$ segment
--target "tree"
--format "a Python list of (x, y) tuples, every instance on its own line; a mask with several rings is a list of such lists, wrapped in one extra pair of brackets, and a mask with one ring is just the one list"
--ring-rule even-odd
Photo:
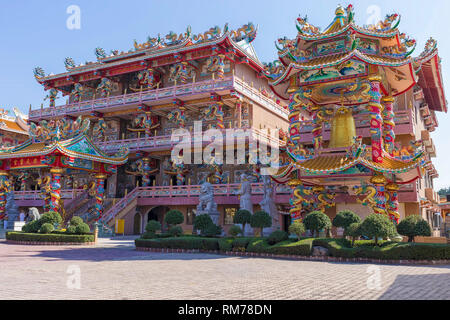
[(242, 209), (243, 210), (238, 210), (234, 216), (233, 221), (234, 223), (238, 224), (242, 224), (242, 233), (246, 232), (245, 231), (245, 226), (246, 224), (251, 222), (251, 219), (252, 215), (250, 211)]
[(356, 214), (353, 212), (349, 210), (344, 210), (340, 212), (339, 212), (333, 220), (333, 226), (339, 228), (343, 228), (344, 230), (352, 224), (361, 222), (361, 218)]
[(355, 239), (361, 236), (361, 222), (358, 223), (354, 223), (348, 226), (347, 227), (345, 230), (344, 235), (352, 238), (352, 248), (354, 245)]
[(211, 218), (208, 214), (201, 214), (203, 215), (199, 215), (194, 218), (194, 223), (193, 228), (194, 230), (198, 230), (200, 231), (202, 235), (206, 233), (205, 232), (211, 225), (215, 225), (214, 224)]
[(166, 213), (164, 220), (169, 227), (176, 225), (181, 224), (184, 222), (184, 215), (178, 210), (171, 210)]
[(411, 215), (402, 220), (397, 226), (397, 230), (399, 234), (408, 237), (408, 242), (414, 242), (414, 238), (417, 236), (431, 236), (431, 228), (427, 222), (419, 215)]
[(385, 215), (377, 214), (371, 214), (365, 219), (361, 225), (361, 234), (367, 237), (371, 238), (375, 238), (375, 244), (378, 245), (378, 238), (384, 238), (391, 237), (396, 235), (396, 230), (395, 226), (391, 220)]
[(145, 228), (146, 231), (152, 234), (155, 234), (156, 232), (161, 230), (161, 223), (158, 221), (154, 220), (150, 220), (147, 224)]
[(259, 211), (257, 212), (251, 216), (250, 224), (252, 228), (259, 228), (260, 230), (260, 235), (262, 236), (264, 227), (265, 228), (267, 228), (272, 226), (272, 219), (270, 215), (267, 212), (263, 211)]
[(329, 229), (333, 226), (332, 225), (331, 221), (327, 215), (322, 212), (318, 211), (314, 211), (316, 212), (312, 212), (306, 216), (303, 222), (306, 228), (316, 233), (316, 236), (319, 237), (319, 234), (320, 230)]
[(300, 240), (301, 236), (306, 232), (306, 229), (304, 225), (301, 221), (302, 220), (295, 220), (289, 227), (289, 232), (296, 235), (298, 240)]

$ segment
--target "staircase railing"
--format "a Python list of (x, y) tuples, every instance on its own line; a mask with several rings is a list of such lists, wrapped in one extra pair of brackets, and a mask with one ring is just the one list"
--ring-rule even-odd
[(130, 203), (138, 197), (139, 193), (139, 188), (137, 187), (123, 198), (104, 213), (102, 220), (106, 223), (110, 222), (120, 211), (126, 208), (129, 204)]

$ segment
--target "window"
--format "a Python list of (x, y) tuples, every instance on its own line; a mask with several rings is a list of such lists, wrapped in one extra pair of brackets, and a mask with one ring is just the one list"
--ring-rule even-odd
[(235, 208), (225, 208), (225, 213), (224, 224), (226, 225), (230, 225), (234, 224), (233, 219), (234, 221), (234, 217), (237, 211), (237, 209)]

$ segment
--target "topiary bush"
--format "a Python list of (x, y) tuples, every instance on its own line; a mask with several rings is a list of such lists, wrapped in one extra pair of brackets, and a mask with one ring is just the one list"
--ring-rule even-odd
[(184, 221), (184, 217), (183, 213), (178, 210), (171, 210), (167, 212), (164, 218), (165, 223), (170, 227), (175, 225), (182, 224)]
[(182, 235), (183, 234), (183, 230), (181, 226), (172, 226), (169, 230), (169, 234), (173, 237), (178, 237)]
[(216, 225), (212, 223), (212, 224), (207, 227), (204, 231), (203, 235), (207, 237), (214, 237), (219, 236), (221, 235), (223, 231), (222, 227)]
[(272, 245), (288, 240), (289, 236), (285, 231), (278, 230), (273, 232), (272, 232), (267, 239), (268, 244)]
[(22, 227), (22, 231), (26, 233), (38, 233), (41, 226), (42, 225), (40, 220), (35, 220), (28, 223)]
[(264, 235), (263, 234), (263, 228), (267, 228), (272, 226), (272, 219), (270, 215), (267, 212), (263, 211), (258, 211), (251, 216), (251, 219), (250, 224), (252, 228), (259, 228), (260, 230), (260, 236)]
[(371, 214), (363, 221), (360, 227), (361, 234), (369, 238), (375, 238), (375, 244), (378, 245), (378, 238), (385, 238), (397, 235), (397, 232), (395, 226), (391, 220), (387, 216), (379, 214)]
[(289, 232), (296, 235), (298, 240), (300, 240), (301, 236), (306, 232), (306, 229), (302, 221), (300, 220), (295, 220), (289, 227)]
[(44, 234), (49, 234), (53, 232), (54, 230), (54, 228), (53, 224), (49, 223), (44, 223), (43, 225), (42, 223), (41, 229), (40, 227), (39, 233)]
[(76, 216), (71, 219), (69, 224), (71, 225), (69, 226), (75, 226), (75, 227), (85, 222), (83, 220), (81, 217)]
[(199, 230), (201, 234), (204, 234), (207, 229), (212, 225), (214, 225), (214, 224), (211, 218), (208, 214), (203, 214), (195, 217), (194, 220), (193, 230)]
[(361, 222), (357, 223), (353, 223), (346, 227), (345, 230), (344, 235), (352, 238), (352, 246), (353, 248), (356, 238), (358, 238), (362, 235), (361, 232)]
[(228, 235), (231, 237), (237, 237), (238, 235), (243, 233), (243, 230), (239, 227), (240, 226), (234, 225), (230, 227), (228, 231)]
[(346, 229), (352, 224), (361, 222), (361, 218), (356, 214), (352, 211), (348, 210), (344, 210), (340, 212), (339, 212), (333, 220), (332, 224), (334, 227)]
[(245, 225), (251, 222), (251, 219), (252, 215), (250, 211), (241, 209), (243, 210), (238, 210), (234, 216), (233, 221), (234, 223), (238, 224), (242, 224), (243, 228), (242, 229), (244, 233), (245, 229)]
[(158, 221), (154, 220), (150, 220), (147, 224), (145, 228), (146, 231), (150, 233), (156, 233), (156, 232), (161, 230), (161, 223)]
[(312, 212), (306, 216), (303, 222), (306, 228), (307, 229), (313, 232), (315, 232), (317, 237), (319, 237), (319, 234), (320, 230), (329, 229), (333, 226), (332, 225), (331, 221), (327, 215), (322, 212), (318, 211), (314, 211), (316, 212)]
[(77, 233), (76, 228), (77, 227), (73, 225), (69, 225), (71, 226), (67, 227), (66, 232), (68, 234), (75, 234)]
[(50, 211), (44, 214), (43, 214), (39, 220), (42, 225), (46, 223), (49, 223), (53, 225), (60, 225), (62, 221), (60, 214), (54, 211)]
[(414, 238), (417, 236), (431, 236), (431, 228), (427, 222), (421, 216), (417, 215), (411, 215), (402, 220), (397, 226), (397, 230), (399, 234), (408, 237), (408, 242), (414, 242)]
[(76, 233), (77, 234), (83, 235), (84, 234), (89, 234), (90, 232), (90, 226), (85, 223), (81, 223), (81, 224), (75, 227)]

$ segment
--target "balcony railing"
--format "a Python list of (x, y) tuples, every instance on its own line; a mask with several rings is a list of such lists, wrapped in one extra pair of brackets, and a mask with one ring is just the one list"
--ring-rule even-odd
[(235, 89), (270, 110), (287, 119), (288, 113), (283, 107), (270, 98), (265, 96), (258, 90), (254, 88), (235, 76), (220, 79), (208, 80), (170, 87), (120, 95), (116, 96), (111, 96), (104, 98), (94, 99), (62, 105), (60, 106), (43, 108), (29, 111), (29, 120), (38, 120), (44, 118), (61, 117), (69, 115), (73, 116), (83, 114), (88, 114), (92, 112), (103, 112), (121, 109), (125, 106), (130, 106), (162, 100), (168, 100), (182, 97), (187, 95), (206, 94), (217, 91), (231, 90)]
[[(103, 151), (110, 154), (113, 154), (117, 152), (124, 146), (128, 147), (130, 152), (165, 150), (169, 150), (179, 142), (172, 141), (171, 136), (156, 136), (154, 137), (148, 137), (129, 139), (108, 141), (104, 142), (97, 142), (97, 146)], [(281, 141), (263, 130), (253, 129), (247, 129), (252, 139), (264, 143), (273, 147), (276, 147), (284, 143)], [(209, 141), (204, 141), (205, 145), (211, 142)], [(223, 137), (225, 143), (225, 131)], [(192, 143), (194, 138), (192, 137)], [(240, 140), (238, 136), (237, 140)]]
[[(15, 200), (42, 200), (41, 191), (37, 190), (39, 191), (16, 191), (14, 192), (14, 196)], [(61, 198), (64, 199), (73, 199), (84, 192), (86, 192), (84, 190), (70, 189), (66, 190), (61, 190)]]
[(60, 117), (68, 115), (75, 115), (91, 113), (95, 111), (100, 112), (104, 112), (110, 109), (117, 109), (126, 105), (137, 105), (148, 102), (178, 98), (187, 95), (209, 93), (216, 91), (229, 90), (233, 90), (233, 78), (229, 77), (224, 79), (203, 81), (170, 87), (151, 90), (135, 93), (126, 94), (91, 100), (78, 102), (55, 107), (31, 110), (29, 114), (29, 119), (34, 120), (43, 118)]

